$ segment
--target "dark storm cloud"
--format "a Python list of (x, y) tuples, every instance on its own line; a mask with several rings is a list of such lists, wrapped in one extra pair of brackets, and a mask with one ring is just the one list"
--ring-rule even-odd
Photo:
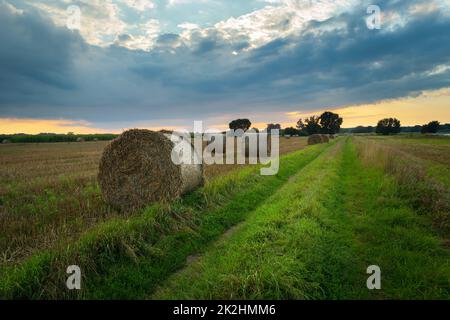
[[(156, 39), (155, 49), (151, 52), (131, 51), (116, 45), (106, 48), (88, 46), (77, 34), (55, 26), (35, 12), (26, 12), (21, 15), (3, 7), (0, 11), (0, 117), (30, 117), (83, 119), (91, 121), (128, 121), (170, 118), (202, 118), (219, 113), (276, 111), (274, 107), (282, 111), (297, 110), (299, 105), (308, 109), (374, 102), (382, 99), (397, 98), (415, 94), (419, 91), (450, 86), (450, 70), (439, 73), (430, 73), (436, 66), (450, 64), (450, 19), (437, 10), (408, 17), (407, 22), (392, 29), (368, 30), (365, 24), (365, 7), (361, 7), (323, 22), (312, 22), (301, 34), (275, 40), (257, 49), (245, 51), (249, 46), (249, 40), (245, 35), (226, 41), (218, 31), (193, 32), (189, 43), (183, 42), (179, 35), (165, 34)], [(384, 10), (406, 10), (405, 1), (381, 1)]]
[(0, 3), (0, 88), (0, 101), (13, 101), (26, 98), (27, 94), (39, 91), (39, 87), (53, 87), (58, 89), (67, 90), (73, 89), (76, 85), (72, 75), (74, 53), (83, 49), (83, 43), (80, 37), (63, 29), (57, 28), (36, 13), (28, 14), (15, 14), (4, 4)]

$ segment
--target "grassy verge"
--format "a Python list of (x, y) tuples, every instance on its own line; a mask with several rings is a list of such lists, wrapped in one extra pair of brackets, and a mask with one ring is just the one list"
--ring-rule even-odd
[[(246, 219), (248, 213), (285, 183), (291, 176), (318, 156), (328, 145), (319, 145), (282, 157), (278, 175), (269, 177), (259, 176), (257, 168), (251, 167), (224, 177), (216, 179), (201, 189), (175, 203), (166, 206), (156, 205), (144, 210), (142, 214), (127, 218), (117, 218), (99, 225), (87, 232), (71, 245), (61, 244), (50, 250), (46, 250), (33, 256), (17, 266), (3, 268), (0, 272), (0, 297), (9, 299), (26, 298), (66, 298), (135, 298), (144, 297), (146, 293), (172, 273), (184, 265), (188, 256), (199, 252), (209, 243), (235, 224)], [(77, 265), (81, 267), (83, 278), (83, 290), (71, 293), (65, 288), (66, 270), (68, 265)]]
[[(398, 191), (399, 195), (406, 199), (417, 210), (421, 213), (430, 216), (433, 220), (434, 224), (443, 235), (450, 233), (450, 172), (448, 166), (442, 164), (428, 159), (424, 159), (402, 150), (400, 145), (396, 146), (392, 146), (364, 139), (356, 139), (356, 145), (359, 156), (366, 165), (378, 167), (395, 178), (399, 186)], [(426, 146), (420, 149), (422, 154), (434, 149)], [(437, 141), (442, 141), (448, 144), (448, 139), (437, 139)]]
[[(248, 218), (232, 235), (223, 238), (209, 248), (203, 257), (172, 277), (161, 285), (151, 298), (158, 299), (311, 299), (375, 298), (447, 298), (449, 294), (449, 253), (441, 245), (441, 241), (432, 231), (427, 217), (420, 217), (397, 194), (397, 184), (379, 169), (362, 166), (357, 156), (355, 148), (351, 141), (346, 141), (344, 148), (331, 150), (306, 166), (292, 179), (255, 211)], [(382, 291), (369, 291), (366, 286), (367, 267), (374, 264), (380, 266), (382, 273)]]

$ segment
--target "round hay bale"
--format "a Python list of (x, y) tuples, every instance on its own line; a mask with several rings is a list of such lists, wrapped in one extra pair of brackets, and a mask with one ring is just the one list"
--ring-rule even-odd
[(320, 135), (322, 139), (323, 144), (324, 143), (328, 143), (330, 140), (328, 136), (329, 135), (323, 134)]
[(78, 137), (76, 140), (76, 142), (85, 142), (85, 139), (81, 137)]
[(322, 138), (320, 134), (313, 134), (308, 137), (308, 145), (312, 145), (319, 144), (323, 142)]
[(10, 140), (6, 139), (5, 138), (2, 142), (2, 144), (9, 144), (12, 142)]
[[(141, 208), (153, 202), (160, 201), (168, 201), (179, 197), (203, 184), (203, 164), (186, 164), (176, 165), (172, 160), (172, 151), (176, 144), (170, 140), (170, 135), (146, 130), (133, 129), (125, 132), (107, 145), (100, 161), (98, 179), (100, 187), (104, 200), (113, 207), (121, 211), (126, 211)], [(192, 148), (192, 155), (198, 159), (193, 147), (188, 141), (181, 140), (185, 147)]]

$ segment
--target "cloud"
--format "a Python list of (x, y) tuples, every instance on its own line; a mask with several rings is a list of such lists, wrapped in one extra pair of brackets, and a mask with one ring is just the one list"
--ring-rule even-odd
[(168, 0), (167, 2), (167, 6), (170, 7), (181, 5), (191, 4), (195, 3), (196, 4), (202, 4), (207, 3), (212, 1), (210, 0)]
[[(384, 14), (393, 17), (396, 13), (402, 17), (402, 24), (395, 20), (385, 20), (381, 30), (368, 30), (365, 23), (366, 7), (358, 6), (332, 13), (328, 11), (317, 19), (309, 19), (306, 13), (272, 15), (277, 6), (285, 7), (299, 4), (294, 1), (283, 1), (255, 14), (228, 20), (209, 28), (185, 28), (180, 34), (160, 33), (158, 20), (149, 20), (146, 34), (119, 32), (109, 46), (94, 46), (81, 34), (55, 24), (35, 10), (15, 11), (3, 4), (0, 9), (0, 117), (57, 119), (61, 118), (85, 120), (98, 126), (105, 123), (116, 123), (124, 126), (137, 121), (160, 123), (165, 119), (191, 119), (209, 119), (240, 114), (268, 113), (323, 109), (358, 104), (368, 104), (383, 100), (418, 95), (422, 91), (450, 87), (450, 21), (448, 13), (439, 7), (418, 10), (417, 5), (425, 2), (381, 1)], [(337, 3), (343, 9), (348, 2)]]
[(156, 4), (152, 1), (148, 0), (122, 0), (122, 2), (131, 8), (132, 8), (138, 11), (143, 11), (156, 8)]
[(0, 94), (2, 104), (20, 101), (33, 101), (32, 96), (42, 96), (46, 94), (37, 89), (53, 88), (55, 90), (66, 90), (73, 89), (78, 85), (72, 75), (76, 56), (85, 50), (85, 43), (79, 35), (66, 29), (55, 28), (53, 24), (37, 14), (30, 14), (17, 9), (5, 3), (0, 3), (0, 41), (2, 45), (0, 49), (0, 81), (1, 85)]

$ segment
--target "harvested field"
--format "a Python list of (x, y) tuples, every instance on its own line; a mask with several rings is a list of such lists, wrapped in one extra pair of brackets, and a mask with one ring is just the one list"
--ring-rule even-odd
[[(0, 145), (0, 228), (2, 232), (0, 236), (0, 263), (14, 263), (38, 250), (49, 248), (60, 239), (70, 240), (78, 237), (80, 233), (101, 222), (121, 215), (105, 204), (101, 197), (97, 182), (98, 167), (102, 153), (108, 142), (93, 142), (14, 144)], [(242, 168), (244, 165), (205, 165), (205, 176), (208, 181), (214, 180), (214, 178)], [(280, 138), (280, 154), (286, 154), (306, 147), (306, 138), (285, 139)]]

